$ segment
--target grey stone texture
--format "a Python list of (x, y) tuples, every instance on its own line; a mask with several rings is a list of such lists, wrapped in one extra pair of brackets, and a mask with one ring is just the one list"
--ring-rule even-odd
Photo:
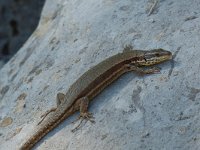
[(157, 48), (161, 48), (169, 50), (173, 53), (173, 61), (167, 62), (158, 66), (162, 68), (161, 73), (147, 76), (139, 76), (133, 73), (128, 73), (115, 82), (100, 94), (91, 104), (89, 110), (93, 113), (96, 123), (94, 124), (87, 122), (75, 133), (70, 132), (78, 123), (70, 123), (78, 117), (79, 112), (69, 118), (61, 124), (38, 143), (34, 149), (39, 150), (136, 150), (198, 150), (200, 145), (200, 47), (200, 0), (183, 0), (179, 1), (171, 0), (161, 0), (154, 6), (155, 1), (141, 0), (90, 0), (86, 1), (74, 0), (47, 0), (44, 7), (38, 27), (28, 40), (18, 52), (0, 71), (0, 150), (6, 149), (13, 150), (18, 149), (19, 145), (37, 129), (37, 124), (40, 120), (40, 116), (45, 112), (56, 105), (56, 94), (59, 92), (66, 92), (70, 85), (74, 82), (86, 71), (106, 58), (122, 51), (124, 46), (130, 44), (136, 49), (142, 49), (147, 50)]

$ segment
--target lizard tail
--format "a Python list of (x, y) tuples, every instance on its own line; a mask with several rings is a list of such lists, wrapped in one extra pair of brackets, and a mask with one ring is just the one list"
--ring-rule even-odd
[(49, 131), (53, 129), (54, 125), (52, 126), (45, 126), (42, 128), (41, 128), (30, 137), (29, 137), (25, 143), (20, 147), (20, 150), (31, 150), (31, 148), (45, 136)]
[(47, 118), (48, 122), (45, 121), (41, 123), (39, 129), (32, 135), (27, 139), (25, 143), (21, 146), (19, 150), (31, 150), (32, 147), (43, 138), (46, 134), (52, 130), (61, 122), (62, 122), (62, 119), (63, 121), (65, 116), (63, 116), (63, 118), (59, 120), (49, 117), (52, 119), (48, 120)]

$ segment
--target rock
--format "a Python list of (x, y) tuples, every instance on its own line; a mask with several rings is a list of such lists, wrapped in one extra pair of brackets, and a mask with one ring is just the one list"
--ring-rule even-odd
[(7, 117), (5, 118), (4, 118), (0, 124), (0, 127), (5, 127), (11, 124), (12, 124), (13, 120), (11, 117)]
[[(199, 127), (200, 121), (200, 78), (199, 74), (200, 68), (200, 46), (199, 42), (200, 22), (199, 16), (200, 12), (198, 2), (186, 0), (178, 1), (169, 0), (159, 2), (150, 15), (146, 10), (147, 2), (143, 0), (141, 1), (130, 1), (126, 0), (122, 1), (101, 1), (93, 0), (85, 2), (72, 0), (64, 1), (59, 1), (47, 0), (43, 10), (38, 28), (20, 50), (0, 71), (0, 118), (10, 117), (13, 118), (12, 124), (6, 127), (0, 127), (0, 149), (7, 149), (11, 150), (18, 149), (19, 145), (32, 135), (37, 128), (37, 124), (40, 120), (42, 114), (56, 105), (56, 94), (59, 92), (66, 92), (70, 86), (74, 82), (86, 71), (106, 58), (122, 51), (124, 46), (130, 44), (136, 49), (143, 49), (147, 50), (155, 48), (161, 48), (169, 50), (173, 53), (173, 61), (159, 65), (162, 69), (160, 74), (156, 74), (147, 76), (141, 76), (131, 73), (126, 74), (110, 86), (94, 99), (90, 106), (90, 110), (94, 115), (96, 124), (91, 124), (89, 121), (82, 125), (80, 129), (74, 133), (70, 131), (77, 126), (78, 122), (74, 124), (70, 123), (78, 117), (78, 113), (69, 118), (46, 136), (36, 146), (37, 150), (62, 149), (76, 150), (81, 149), (93, 150), (112, 149), (119, 150), (123, 149), (128, 150), (136, 149), (139, 150), (150, 149), (154, 150), (167, 149), (178, 149), (182, 150), (195, 149), (199, 149), (200, 135)], [(195, 16), (192, 20), (190, 16)]]

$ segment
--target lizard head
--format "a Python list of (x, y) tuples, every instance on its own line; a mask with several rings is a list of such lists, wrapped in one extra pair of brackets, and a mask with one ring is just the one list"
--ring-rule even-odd
[(172, 53), (169, 51), (164, 50), (160, 48), (161, 49), (155, 49), (148, 51), (144, 51), (143, 56), (143, 61), (140, 62), (140, 65), (143, 66), (148, 66), (158, 64), (168, 60), (172, 59)]

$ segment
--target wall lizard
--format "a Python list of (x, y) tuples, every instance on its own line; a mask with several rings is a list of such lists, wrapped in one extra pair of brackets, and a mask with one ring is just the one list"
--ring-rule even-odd
[(161, 63), (168, 60), (172, 59), (172, 53), (168, 51), (161, 49), (156, 49), (148, 51), (140, 50), (133, 50), (131, 46), (127, 46), (122, 53), (117, 54), (106, 59), (100, 63), (90, 69), (86, 72), (73, 84), (70, 87), (66, 94), (58, 93), (57, 96), (57, 107), (52, 109), (48, 111), (42, 116), (42, 120), (38, 123), (37, 130), (24, 142), (20, 148), (20, 150), (29, 150), (49, 132), (64, 120), (71, 115), (77, 111), (80, 111), (80, 118), (89, 120), (92, 122), (94, 122), (92, 114), (88, 112), (88, 108), (89, 102), (105, 88), (123, 74), (127, 72), (134, 71), (143, 74), (148, 74), (157, 73), (161, 70), (155, 67), (147, 68), (143, 68), (146, 66), (150, 66)]

